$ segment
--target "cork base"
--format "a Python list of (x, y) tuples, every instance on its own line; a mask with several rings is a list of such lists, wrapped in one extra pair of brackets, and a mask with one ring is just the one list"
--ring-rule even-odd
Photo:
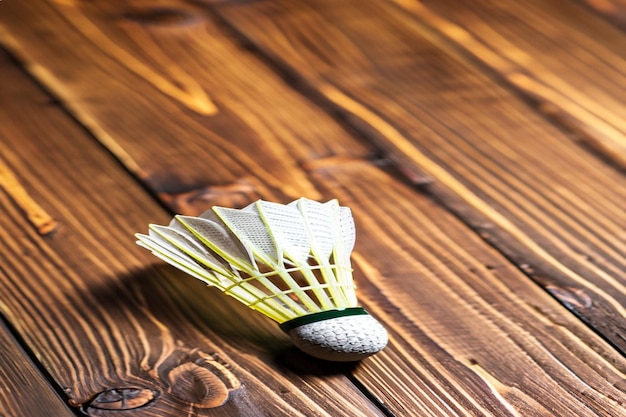
[(316, 321), (291, 328), (287, 332), (297, 347), (304, 352), (316, 358), (332, 361), (344, 362), (361, 360), (380, 351), (386, 346), (388, 339), (387, 333), (383, 326), (368, 313), (358, 315), (352, 315), (328, 318), (321, 321)]

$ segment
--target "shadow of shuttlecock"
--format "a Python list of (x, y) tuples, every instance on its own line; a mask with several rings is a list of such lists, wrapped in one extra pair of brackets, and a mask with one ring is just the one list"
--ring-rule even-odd
[(348, 374), (353, 372), (359, 364), (359, 361), (347, 362), (341, 362), (329, 361), (313, 357), (305, 353), (291, 345), (277, 352), (274, 356), (274, 362), (282, 369), (292, 372), (301, 376), (329, 376), (341, 374)]
[(281, 332), (274, 322), (248, 308), (230, 297), (224, 297), (223, 293), (165, 264), (158, 264), (132, 274), (120, 278), (136, 289), (136, 293), (142, 295), (143, 302), (154, 315), (167, 326), (174, 329), (180, 326), (180, 319), (173, 316), (184, 316), (185, 323), (191, 325), (203, 334), (216, 334), (225, 342), (242, 350), (266, 351), (269, 355), (290, 345), (288, 337)]
[(170, 281), (172, 288), (180, 291), (180, 299), (184, 299), (185, 306), (181, 306), (184, 312), (190, 314), (189, 320), (201, 329), (207, 327), (231, 344), (238, 346), (249, 344), (258, 349), (268, 350), (274, 352), (290, 345), (288, 337), (280, 331), (275, 322), (243, 305), (235, 299), (226, 296), (216, 288), (207, 286), (183, 273), (176, 271), (171, 271), (171, 267), (163, 265), (168, 271), (166, 279)]
[[(280, 330), (276, 323), (261, 314), (250, 309), (231, 297), (225, 297), (223, 293), (216, 288), (208, 287), (201, 282), (165, 264), (156, 264), (146, 268), (118, 277), (137, 297), (137, 301), (144, 305), (156, 318), (169, 328), (181, 327), (179, 314), (184, 317), (186, 325), (192, 326), (204, 335), (215, 334), (223, 341), (241, 351), (259, 356), (286, 371), (302, 375), (328, 376), (352, 372), (359, 362), (331, 362), (315, 358), (297, 349), (286, 334)], [(120, 304), (119, 292), (101, 288), (99, 298), (106, 302), (107, 297), (112, 303)], [(137, 308), (137, 304), (123, 306), (127, 308)]]
[[(259, 313), (252, 310), (214, 288), (208, 287), (201, 282), (166, 264), (156, 264), (111, 278), (105, 285), (91, 285), (90, 290), (108, 312), (124, 311), (134, 316), (144, 328), (151, 328), (151, 323), (146, 322), (146, 311), (167, 328), (182, 336), (192, 329), (205, 336), (216, 335), (224, 342), (242, 352), (255, 355), (273, 363), (286, 371), (302, 375), (326, 376), (352, 372), (359, 362), (331, 362), (315, 358), (297, 349), (286, 334), (280, 330), (276, 323)], [(202, 346), (192, 346), (186, 343), (188, 348), (205, 348)]]
[[(180, 295), (185, 298), (188, 307), (195, 312), (199, 313), (190, 318), (194, 325), (202, 330), (205, 327), (218, 334), (231, 345), (263, 357), (265, 361), (270, 361), (280, 368), (289, 373), (294, 373), (299, 375), (326, 376), (351, 373), (358, 366), (359, 362), (333, 362), (315, 358), (303, 352), (295, 347), (287, 335), (281, 331), (276, 323), (257, 312), (251, 310), (234, 299), (224, 296), (218, 289), (204, 286), (202, 283), (176, 271), (172, 273), (169, 266), (162, 265), (157, 268), (163, 269), (176, 288), (184, 292)], [(183, 284), (179, 280), (189, 281)]]

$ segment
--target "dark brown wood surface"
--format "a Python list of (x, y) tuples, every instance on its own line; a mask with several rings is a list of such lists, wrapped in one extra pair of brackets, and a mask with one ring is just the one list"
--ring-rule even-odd
[[(582, 144), (571, 128), (605, 126), (590, 117), (569, 118), (526, 100), (527, 94), (443, 29), (465, 13), (462, 5), (441, 5), (417, 15), (409, 2), (230, 2), (33, 0), (0, 4), (0, 42), (16, 60), (0, 57), (0, 311), (33, 356), (23, 360), (19, 349), (0, 348), (0, 373), (11, 381), (0, 381), (0, 414), (22, 416), (21, 410), (43, 406), (34, 396), (20, 393), (32, 383), (17, 376), (23, 372), (47, 387), (51, 402), (59, 391), (67, 405), (92, 416), (339, 416), (527, 416), (618, 416), (625, 410), (626, 398), (624, 347), (624, 203), (618, 151), (623, 139), (585, 130)], [(145, 231), (148, 223), (165, 223), (173, 212), (196, 214), (214, 204), (240, 207), (258, 198), (285, 202), (303, 196), (324, 200), (334, 198), (354, 209), (358, 238), (353, 260), (360, 301), (390, 330), (390, 344), (383, 352), (360, 363), (340, 365), (313, 360), (295, 350), (274, 323), (152, 258), (134, 244), (133, 233)], [(571, 31), (563, 34), (561, 58), (577, 69), (582, 37), (597, 42), (613, 28), (578, 2), (554, 1), (543, 8), (534, 3), (529, 23), (538, 33), (549, 18)], [(563, 88), (542, 70), (529, 75), (571, 100), (571, 94), (589, 94), (578, 105), (606, 107), (605, 119), (619, 122), (620, 92), (593, 78), (595, 71), (560, 73), (571, 88)], [(477, 38), (486, 25), (500, 31), (492, 15), (508, 12), (476, 3), (481, 16), (463, 29)], [(575, 7), (574, 16), (600, 30), (572, 34), (571, 13), (554, 16), (554, 4)], [(519, 28), (511, 25), (507, 40), (542, 62), (543, 47), (522, 43)], [(492, 44), (492, 57), (505, 55)], [(33, 361), (50, 377), (44, 381)], [(15, 368), (2, 362), (15, 357)]]
[(71, 417), (75, 415), (54, 391), (52, 387), (19, 345), (4, 323), (0, 323), (0, 416), (19, 416), (48, 417), (52, 415), (60, 417)]

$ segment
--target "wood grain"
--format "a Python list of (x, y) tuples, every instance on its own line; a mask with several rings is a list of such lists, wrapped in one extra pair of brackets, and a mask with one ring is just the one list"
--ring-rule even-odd
[(58, 223), (36, 203), (28, 194), (21, 185), (15, 176), (8, 167), (4, 161), (0, 157), (0, 188), (3, 188), (24, 212), (31, 223), (37, 230), (40, 234), (45, 235), (54, 232)]
[(53, 390), (42, 375), (36, 369), (34, 365), (10, 333), (4, 323), (0, 321), (0, 417), (18, 416), (47, 417), (52, 415), (60, 417), (71, 417), (75, 415), (70, 410)]
[[(521, 272), (436, 203), (397, 180), (398, 172), (386, 173), (363, 162), (356, 162), (314, 169), (312, 175), (322, 187), (350, 204), (357, 222), (358, 238), (354, 262), (360, 297), (370, 311), (385, 322), (391, 332), (391, 346), (355, 372), (357, 378), (397, 415), (438, 415), (442, 416), (489, 415), (511, 416), (540, 415), (566, 416), (573, 415), (620, 415), (626, 400), (626, 388), (623, 384), (626, 360), (603, 342), (604, 349), (597, 350), (597, 337), (540, 288), (531, 284)], [(611, 369), (611, 375), (604, 374), (604, 369)]]
[[(116, 160), (81, 129), (50, 98), (38, 90), (5, 59), (0, 66), (0, 76), (8, 86), (0, 96), (0, 125), (2, 129), (2, 158), (31, 200), (59, 224), (53, 234), (40, 235), (17, 200), (5, 188), (0, 189), (0, 295), (3, 313), (72, 404), (92, 416), (132, 415), (137, 416), (331, 416), (340, 415), (373, 416), (383, 415), (346, 376), (344, 368), (328, 369), (325, 375), (298, 372), (282, 361), (291, 344), (272, 321), (250, 313), (244, 306), (233, 306), (227, 296), (205, 289), (203, 284), (162, 266), (153, 266), (154, 258), (134, 244), (133, 233), (145, 230), (149, 222), (165, 222), (168, 216)], [(187, 302), (196, 293), (205, 294), (201, 306)], [(291, 355), (296, 362), (303, 355)]]
[[(271, 193), (277, 198), (287, 195), (319, 196), (306, 178), (285, 182), (285, 175), (299, 175), (289, 167), (311, 158), (340, 157), (368, 157), (366, 148), (354, 140), (338, 124), (330, 123), (331, 117), (292, 89), (273, 71), (223, 31), (205, 11), (176, 0), (91, 2), (36, 0), (27, 4), (6, 3), (0, 18), (1, 42), (13, 51), (39, 80), (132, 172), (139, 177), (175, 211), (194, 214), (211, 204), (221, 204), (237, 198), (241, 201)], [(240, 154), (239, 149), (262, 149), (263, 165), (254, 155)], [(198, 107), (210, 107), (209, 102), (216, 106), (215, 111), (201, 111)], [(180, 140), (185, 146), (172, 147), (172, 140)], [(298, 138), (298, 147), (290, 142), (293, 137)], [(29, 21), (28, 28), (19, 22)]]
[(626, 323), (624, 309), (626, 302), (623, 235), (625, 222), (622, 197), (614, 191), (624, 183), (623, 176), (583, 149), (572, 145), (572, 140), (507, 89), (479, 70), (471, 60), (409, 15), (387, 3), (364, 0), (337, 3), (328, 1), (294, 3), (279, 1), (222, 5), (216, 10), (248, 41), (255, 43), (262, 53), (318, 92), (330, 104), (343, 113), (348, 123), (388, 152), (415, 183), (424, 183), (424, 173), (433, 178), (428, 190), (570, 309), (622, 351), (626, 353)]
[(538, 109), (575, 133), (583, 141), (622, 168), (626, 170), (626, 123), (623, 116), (626, 112), (626, 94), (619, 86), (626, 85), (625, 65), (626, 53), (626, 35), (569, 0), (502, 2), (486, 0), (475, 2), (395, 0), (394, 1), (414, 14), (422, 24), (430, 26), (499, 75), (515, 89), (535, 103)]

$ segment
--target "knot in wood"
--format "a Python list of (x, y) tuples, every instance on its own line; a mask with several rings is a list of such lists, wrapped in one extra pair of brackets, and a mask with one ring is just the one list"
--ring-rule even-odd
[(178, 398), (202, 408), (211, 408), (221, 406), (227, 401), (229, 393), (228, 387), (222, 382), (220, 378), (213, 373), (208, 369), (193, 363), (185, 363), (173, 369), (169, 374), (170, 392)]
[(232, 183), (219, 185), (201, 185), (199, 184), (184, 190), (175, 190), (170, 188), (159, 193), (159, 197), (175, 212), (192, 216), (198, 216), (207, 209), (212, 206), (237, 207), (244, 207), (251, 203), (259, 198), (259, 187), (249, 182), (246, 178), (242, 178)]
[(216, 357), (197, 350), (188, 351), (184, 350), (175, 350), (158, 366), (158, 375), (167, 387), (167, 392), (176, 399), (187, 404), (192, 404), (198, 408), (214, 408), (222, 405), (228, 400), (230, 391), (240, 387), (240, 383), (237, 377), (231, 373), (227, 364), (223, 363)]
[(155, 392), (147, 388), (127, 387), (125, 388), (114, 388), (103, 391), (87, 404), (87, 408), (91, 408), (105, 410), (130, 410), (145, 406), (151, 402), (156, 398)]

